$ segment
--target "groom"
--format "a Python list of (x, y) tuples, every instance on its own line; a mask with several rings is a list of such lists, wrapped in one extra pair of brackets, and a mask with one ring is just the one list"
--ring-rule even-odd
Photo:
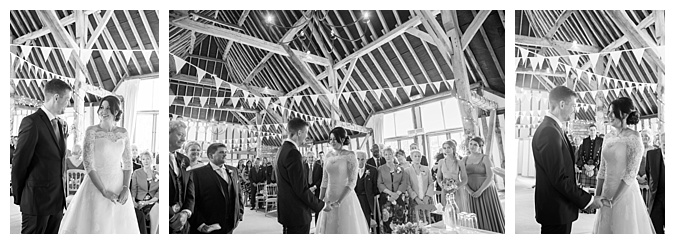
[(308, 123), (299, 118), (294, 118), (289, 121), (287, 127), (288, 137), (283, 143), (279, 151), (277, 166), (278, 202), (278, 222), (283, 225), (283, 234), (308, 234), (309, 232), (312, 212), (317, 212), (323, 209), (325, 203), (318, 199), (310, 189), (307, 183), (307, 174), (303, 169), (302, 156), (298, 148), (304, 141), (307, 136), (308, 128)]
[(541, 224), (541, 234), (567, 234), (571, 233), (572, 222), (578, 218), (579, 209), (596, 209), (602, 206), (601, 197), (594, 197), (577, 186), (575, 179), (574, 151), (563, 130), (564, 122), (569, 121), (575, 111), (577, 95), (574, 91), (564, 86), (558, 86), (549, 92), (549, 109), (543, 121), (538, 127), (533, 137), (532, 146), (536, 171), (535, 206), (536, 221)]
[(12, 185), (14, 196), (14, 204), (20, 205), (22, 216), (22, 234), (57, 234), (65, 206), (66, 188), (65, 184), (66, 170), (65, 162), (67, 130), (67, 123), (56, 116), (62, 115), (69, 104), (72, 94), (72, 88), (64, 81), (57, 79), (53, 79), (46, 83), (44, 88), (45, 100), (43, 106), (34, 113), (24, 118), (21, 123), (19, 131), (18, 140), (12, 163)]

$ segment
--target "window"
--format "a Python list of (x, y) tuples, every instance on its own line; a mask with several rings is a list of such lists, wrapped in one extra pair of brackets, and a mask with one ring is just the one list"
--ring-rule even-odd
[(407, 136), (409, 130), (413, 130), (414, 128), (413, 122), (412, 109), (405, 109), (403, 110), (383, 115), (383, 126), (384, 127), (383, 136), (385, 138), (390, 138), (403, 136)]
[(438, 131), (445, 129), (443, 120), (444, 116), (442, 116), (444, 111), (443, 111), (441, 102), (435, 102), (420, 106), (421, 112), (422, 122), (422, 126), (425, 132)]
[(462, 121), (463, 119), (460, 111), (458, 102), (456, 98), (450, 98), (442, 101), (442, 109), (445, 122), (445, 129), (459, 128), (463, 127)]
[(434, 158), (435, 156), (439, 151), (442, 146), (443, 142), (445, 142), (447, 137), (444, 133), (440, 135), (431, 135), (427, 136), (427, 139), (429, 147), (429, 151), (427, 152), (428, 158)]
[(140, 151), (147, 150), (154, 152), (160, 151), (156, 142), (156, 136), (157, 120), (158, 112), (137, 112), (135, 130), (133, 134), (133, 139), (132, 144), (136, 144)]

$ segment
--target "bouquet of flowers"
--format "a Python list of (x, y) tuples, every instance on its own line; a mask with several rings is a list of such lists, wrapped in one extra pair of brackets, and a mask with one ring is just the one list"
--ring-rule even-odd
[(404, 223), (406, 218), (408, 209), (406, 205), (407, 205), (405, 199), (401, 199), (405, 196), (403, 194), (399, 199), (402, 201), (392, 201), (388, 199), (387, 203), (382, 207), (382, 221), (386, 222), (391, 219), (393, 224), (400, 224)]
[(423, 227), (425, 226), (421, 222), (415, 223), (407, 222), (409, 223), (397, 225), (392, 225), (392, 234), (429, 234), (429, 230)]
[(447, 178), (443, 180), (441, 186), (447, 193), (455, 193), (457, 190), (458, 186), (456, 180), (451, 178)]

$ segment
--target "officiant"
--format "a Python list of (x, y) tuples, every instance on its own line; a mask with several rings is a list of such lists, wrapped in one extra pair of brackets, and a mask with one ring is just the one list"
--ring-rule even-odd
[(601, 151), (603, 142), (603, 138), (597, 136), (597, 127), (593, 124), (591, 124), (588, 129), (590, 135), (586, 138), (583, 141), (578, 152), (577, 161), (577, 167), (580, 171), (578, 183), (584, 187), (595, 188), (597, 180), (596, 178), (600, 163)]

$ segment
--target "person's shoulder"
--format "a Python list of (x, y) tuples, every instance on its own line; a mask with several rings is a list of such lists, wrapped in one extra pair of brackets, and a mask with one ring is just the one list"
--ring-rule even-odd
[(127, 133), (127, 132), (126, 128), (122, 127), (117, 127), (116, 129), (115, 127), (115, 132), (118, 133)]

